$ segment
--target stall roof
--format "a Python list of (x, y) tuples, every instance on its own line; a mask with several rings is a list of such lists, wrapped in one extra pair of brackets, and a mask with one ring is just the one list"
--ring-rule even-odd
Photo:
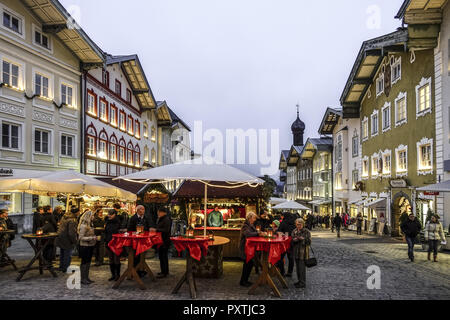
[(133, 182), (124, 180), (113, 180), (113, 178), (96, 178), (101, 181), (130, 192), (137, 194), (141, 192), (147, 185), (140, 183)]
[[(262, 186), (255, 187), (245, 186), (237, 188), (226, 188), (214, 187), (208, 186), (208, 198), (223, 198), (227, 199), (240, 198), (262, 198)], [(173, 195), (174, 198), (204, 198), (204, 184), (200, 182), (196, 181), (185, 181)], [(227, 186), (229, 184), (218, 182), (211, 182), (211, 185)]]

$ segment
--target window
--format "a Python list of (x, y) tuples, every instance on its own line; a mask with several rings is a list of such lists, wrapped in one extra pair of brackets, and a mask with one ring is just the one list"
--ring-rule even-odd
[(109, 72), (103, 69), (102, 74), (103, 83), (105, 86), (109, 88), (110, 82), (110, 77)]
[(384, 73), (381, 73), (377, 79), (376, 80), (376, 93), (377, 97), (383, 93), (384, 91)]
[(362, 122), (362, 134), (363, 142), (367, 140), (369, 135), (369, 128), (368, 119), (369, 118), (365, 117)]
[(89, 156), (91, 156), (95, 157), (96, 156), (97, 148), (97, 144), (96, 146), (97, 140), (97, 133), (93, 125), (92, 125), (88, 127), (86, 134), (87, 139), (86, 144), (86, 151)]
[(423, 78), (418, 86), (416, 86), (416, 100), (417, 118), (423, 116), (428, 113), (431, 113), (431, 78), (427, 79)]
[(378, 110), (375, 110), (373, 114), (371, 116), (371, 136), (373, 137), (378, 135)]
[(156, 152), (153, 148), (152, 150), (151, 155), (151, 160), (153, 165), (157, 164), (156, 163)]
[(120, 162), (124, 164), (126, 163), (125, 152), (126, 147), (125, 146), (125, 142), (122, 137), (122, 140), (120, 141), (119, 154), (119, 158)]
[(144, 123), (143, 128), (144, 132), (143, 135), (144, 133), (144, 138), (148, 138), (149, 136), (148, 127), (147, 123)]
[(121, 82), (116, 79), (115, 84), (115, 93), (119, 96), (121, 97)]
[(17, 16), (12, 14), (12, 13), (5, 11), (3, 11), (3, 26), (21, 35), (22, 35), (22, 19)]
[(393, 57), (392, 56), (391, 65), (391, 81), (392, 85), (401, 80), (401, 57), (400, 57), (396, 59)]
[(132, 166), (134, 163), (134, 158), (133, 156), (134, 152), (134, 148), (130, 141), (127, 147), (127, 161), (128, 165)]
[(356, 187), (356, 185), (359, 181), (359, 174), (358, 170), (354, 170), (352, 173), (352, 189), (354, 190)]
[(95, 147), (95, 143), (96, 139), (94, 137), (88, 136), (87, 139), (87, 151), (88, 155), (92, 156), (96, 156)]
[(151, 133), (151, 140), (154, 142), (156, 142), (156, 131), (155, 127), (152, 126)]
[(376, 154), (375, 153), (372, 157), (372, 177), (377, 177), (379, 174), (380, 169), (379, 166), (379, 156)]
[(140, 122), (141, 121), (137, 120), (135, 122), (135, 134), (136, 138), (138, 138), (139, 140), (140, 136)]
[(133, 118), (130, 114), (128, 117), (127, 125), (128, 133), (132, 135), (134, 134), (134, 123)]
[(356, 132), (352, 139), (352, 156), (353, 158), (358, 157), (359, 153), (359, 137)]
[(383, 175), (390, 175), (391, 173), (391, 152), (389, 151), (384, 153), (383, 152), (383, 156), (382, 160), (383, 166), (382, 171)]
[(99, 117), (101, 121), (108, 122), (108, 106), (106, 101), (102, 99), (100, 99)]
[(342, 190), (342, 173), (336, 173), (335, 180), (335, 189), (338, 190)]
[(343, 136), (339, 135), (337, 141), (337, 155), (336, 157), (337, 161), (343, 160), (342, 159), (342, 137)]
[(127, 89), (126, 92), (126, 101), (130, 103), (130, 105), (132, 101), (132, 97), (131, 90)]
[(51, 49), (50, 44), (50, 40), (48, 36), (44, 34), (39, 30), (35, 27), (34, 28), (34, 44), (45, 48), (46, 49), (50, 50)]
[(120, 129), (124, 131), (126, 131), (126, 119), (125, 121), (126, 114), (122, 111), (121, 110), (119, 117), (119, 121)]
[(418, 161), (418, 171), (419, 175), (433, 174), (433, 141), (434, 140), (425, 138), (423, 139), (417, 143)]
[(110, 112), (109, 117), (110, 115), (110, 121), (111, 125), (117, 127), (118, 123), (117, 119), (118, 115), (117, 113), (118, 111), (117, 107), (115, 107), (112, 103), (110, 106)]
[(73, 154), (74, 148), (74, 138), (75, 137), (63, 134), (61, 136), (61, 154), (62, 156), (73, 157), (74, 153)]
[(403, 176), (407, 175), (408, 167), (408, 163), (407, 146), (400, 145), (396, 150), (397, 166), (397, 176)]
[(46, 154), (50, 154), (50, 132), (48, 131), (43, 130), (39, 129), (35, 129), (34, 140), (35, 152), (38, 153)]
[(149, 150), (147, 146), (145, 146), (144, 151), (144, 162), (148, 163), (150, 159)]
[(118, 157), (117, 156), (118, 145), (117, 144), (117, 140), (114, 134), (113, 134), (110, 139), (110, 143), (109, 156), (111, 161), (117, 161)]
[(73, 106), (73, 87), (65, 84), (61, 84), (61, 102), (69, 106)]
[(368, 177), (369, 175), (369, 161), (367, 157), (366, 157), (362, 159), (362, 176), (364, 177)]
[(38, 73), (36, 73), (35, 76), (35, 94), (36, 94), (42, 97), (49, 98), (49, 78), (45, 76)]
[(398, 97), (396, 98), (395, 103), (395, 123), (396, 127), (401, 125), (407, 123), (407, 94), (405, 93), (400, 93)]
[(97, 116), (97, 103), (96, 99), (97, 99), (95, 95), (91, 93), (88, 93), (88, 105), (87, 112), (92, 115), (95, 116)]
[(140, 167), (140, 147), (137, 145), (136, 144), (135, 151), (135, 159), (134, 163), (136, 167)]
[(19, 150), (20, 148), (19, 143), (20, 145), (21, 131), (21, 126), (19, 125), (2, 122), (2, 148), (6, 148), (10, 149)]
[(391, 129), (391, 105), (390, 103), (386, 103), (382, 110), (382, 119), (383, 133)]
[(3, 60), (3, 65), (2, 63), (3, 71), (3, 83), (4, 83), (12, 87), (17, 88), (19, 87), (19, 66), (13, 63)]

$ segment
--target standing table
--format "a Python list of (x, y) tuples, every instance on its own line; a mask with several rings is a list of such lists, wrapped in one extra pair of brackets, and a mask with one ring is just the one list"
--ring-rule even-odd
[(223, 274), (223, 257), (224, 247), (230, 243), (230, 239), (222, 237), (215, 236), (213, 241), (208, 241), (208, 251), (206, 256), (202, 256), (201, 261), (193, 260), (193, 272), (195, 277), (200, 278), (211, 278), (216, 279), (220, 278)]
[(193, 272), (193, 259), (201, 261), (202, 253), (205, 257), (207, 254), (210, 239), (203, 237), (188, 238), (180, 237), (172, 237), (171, 239), (177, 251), (181, 252), (185, 250), (188, 250), (186, 266), (186, 271), (172, 292), (172, 294), (176, 294), (179, 290), (185, 281), (188, 285), (190, 290), (191, 298), (196, 300), (197, 294), (197, 288)]
[[(11, 265), (12, 265), (15, 271), (17, 271), (18, 270), (15, 264), (15, 261), (11, 259), (7, 253), (6, 251), (3, 256), (6, 260), (6, 262), (1, 265), (0, 266), (1, 267), (5, 267)], [(5, 235), (15, 234), (15, 231), (13, 230), (3, 230), (1, 231), (0, 232), (0, 236)], [(2, 239), (1, 241), (7, 241), (3, 239)], [(0, 258), (2, 258), (1, 256)]]
[(282, 254), (290, 248), (291, 237), (279, 236), (274, 239), (272, 239), (261, 237), (256, 237), (248, 238), (246, 242), (245, 252), (246, 254), (247, 262), (254, 258), (256, 251), (262, 251), (262, 272), (254, 285), (250, 289), (248, 293), (249, 295), (254, 294), (258, 287), (264, 285), (269, 285), (275, 295), (281, 298), (281, 294), (271, 277), (277, 277), (284, 289), (288, 287), (286, 281), (281, 275), (278, 269), (275, 265), (281, 258)]
[[(145, 290), (147, 289), (140, 277), (138, 276), (137, 271), (143, 271), (147, 272), (151, 280), (155, 281), (156, 279), (145, 260), (145, 252), (155, 246), (159, 247), (164, 243), (160, 232), (145, 232), (141, 234), (137, 234), (136, 232), (128, 232), (130, 233), (118, 234), (113, 235), (113, 239), (108, 244), (109, 248), (119, 257), (122, 252), (124, 247), (129, 247), (128, 256), (128, 266), (126, 270), (116, 282), (113, 286), (113, 289), (117, 289), (125, 278), (132, 279), (136, 281), (140, 289)], [(140, 260), (137, 266), (134, 268), (134, 257), (140, 255)]]
[[(50, 233), (48, 234), (39, 235), (31, 234), (27, 235), (23, 235), (22, 238), (26, 240), (34, 250), (35, 254), (31, 261), (23, 268), (19, 271), (19, 275), (15, 281), (19, 281), (22, 279), (26, 272), (39, 269), (41, 276), (44, 270), (48, 270), (56, 279), (57, 275), (53, 268), (52, 262), (46, 260), (43, 256), (43, 252), (46, 247), (57, 237), (57, 233)], [(32, 267), (36, 260), (40, 261), (38, 267)], [(35, 240), (35, 243), (32, 242)]]

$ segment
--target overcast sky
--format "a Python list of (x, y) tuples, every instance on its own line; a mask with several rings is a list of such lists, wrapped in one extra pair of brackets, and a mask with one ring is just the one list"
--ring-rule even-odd
[[(90, 37), (105, 51), (115, 55), (138, 54), (145, 70), (153, 92), (157, 100), (166, 100), (178, 115), (193, 127), (196, 120), (203, 120), (204, 129), (214, 128), (221, 129), (280, 129), (280, 149), (289, 149), (292, 143), (290, 127), (296, 116), (296, 104), (301, 103), (300, 116), (307, 126), (305, 138), (318, 136), (317, 130), (327, 106), (340, 107), (339, 99), (361, 45), (362, 41), (395, 31), (402, 24), (394, 17), (404, 0), (329, 0), (319, 1), (285, 0), (130, 0), (125, 2), (117, 0), (60, 0), (72, 13), (75, 5), (80, 8), (79, 22)], [(278, 158), (280, 150), (274, 152)]]

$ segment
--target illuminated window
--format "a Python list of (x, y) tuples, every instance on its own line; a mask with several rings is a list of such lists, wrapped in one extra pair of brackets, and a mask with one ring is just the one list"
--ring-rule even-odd
[(421, 82), (416, 88), (416, 101), (417, 117), (419, 117), (431, 112), (431, 78), (426, 79), (424, 77)]
[(433, 172), (433, 139), (429, 139), (425, 138), (420, 141), (417, 144), (418, 167), (418, 171), (419, 175), (432, 174)]
[(74, 91), (72, 86), (65, 84), (61, 84), (61, 102), (69, 106), (73, 106), (73, 91)]
[(47, 76), (37, 73), (35, 73), (35, 94), (45, 98), (50, 98), (49, 93), (49, 79)]
[(101, 120), (107, 122), (108, 120), (108, 115), (107, 111), (108, 109), (107, 102), (101, 99), (100, 99), (99, 116)]
[(96, 96), (90, 93), (88, 93), (88, 101), (87, 112), (92, 115), (95, 116), (97, 116), (96, 100)]
[(396, 98), (395, 103), (395, 123), (396, 127), (401, 125), (407, 123), (407, 93), (400, 93), (398, 97)]
[(19, 65), (3, 60), (2, 68), (3, 78), (3, 83), (4, 83), (12, 87), (17, 88), (19, 87), (19, 69), (20, 69)]

